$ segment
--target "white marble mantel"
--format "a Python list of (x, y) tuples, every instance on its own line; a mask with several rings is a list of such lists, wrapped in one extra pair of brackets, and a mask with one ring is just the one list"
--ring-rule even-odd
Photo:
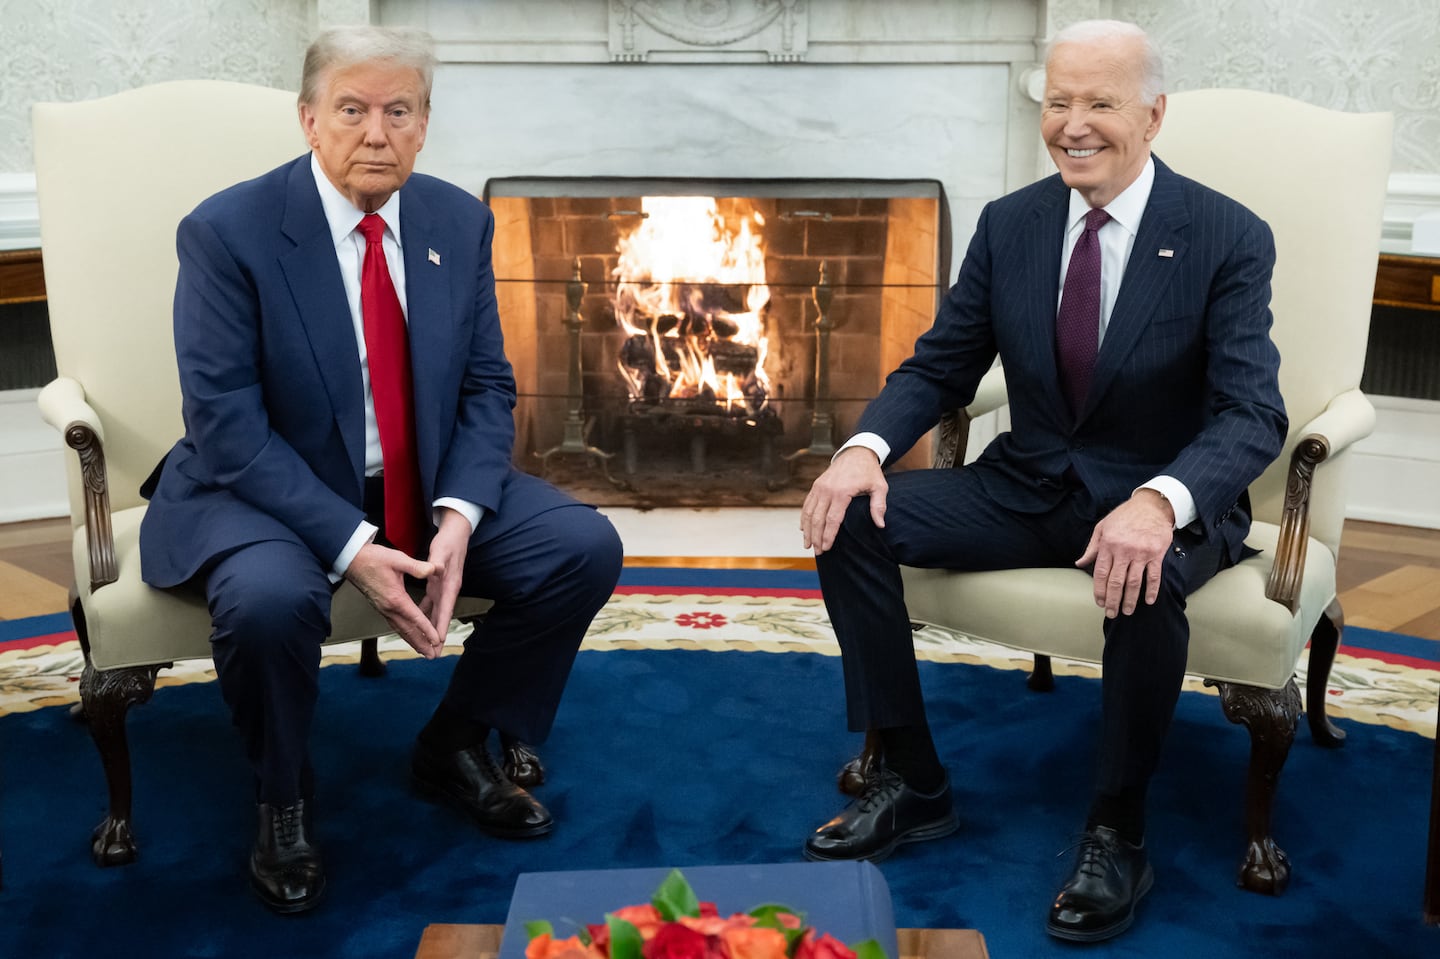
[(984, 202), (1036, 177), (1036, 106), (1017, 79), (1036, 65), (1038, 0), (997, 5), (979, 0), (863, 2), (854, 0), (627, 0), (526, 3), (521, 0), (381, 0), (381, 22), (420, 25), (435, 35), (441, 62), (436, 79), (431, 127), (420, 167), (479, 193), (490, 178), (511, 176), (754, 179), (883, 179), (939, 181), (945, 189), (957, 245), (963, 245)]

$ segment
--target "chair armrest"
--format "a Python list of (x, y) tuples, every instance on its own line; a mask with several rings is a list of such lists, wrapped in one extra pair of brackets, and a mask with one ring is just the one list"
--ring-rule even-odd
[(116, 580), (118, 575), (103, 445), (103, 430), (98, 416), (85, 399), (83, 387), (71, 378), (59, 377), (42, 389), (37, 399), (42, 418), (62, 433), (67, 444), (78, 453), (84, 495), (86, 536), (89, 556), (91, 591)]
[(975, 418), (1003, 407), (1009, 402), (1003, 369), (996, 366), (987, 372), (978, 385), (972, 402), (962, 410), (953, 410), (943, 415), (938, 425), (939, 435), (932, 457), (932, 467), (937, 468), (949, 468), (961, 464), (968, 439), (969, 423)]
[(1336, 396), (1322, 413), (1305, 426), (1302, 437), (1292, 454), (1275, 558), (1266, 587), (1266, 597), (1282, 604), (1293, 613), (1299, 597), (1309, 538), (1309, 505), (1315, 469), (1320, 463), (1368, 435), (1374, 429), (1375, 409), (1358, 388)]

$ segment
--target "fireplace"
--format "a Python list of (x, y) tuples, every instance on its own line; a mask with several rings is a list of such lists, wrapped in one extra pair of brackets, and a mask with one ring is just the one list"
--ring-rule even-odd
[[(501, 317), (520, 392), (517, 414), (516, 464), (601, 506), (796, 505), (881, 384), (932, 321), (949, 256), (941, 185), (933, 181), (727, 181), (602, 178), (516, 178), (489, 180), (483, 194), (496, 214), (495, 265)], [(923, 445), (908, 455), (917, 464), (929, 456)]]

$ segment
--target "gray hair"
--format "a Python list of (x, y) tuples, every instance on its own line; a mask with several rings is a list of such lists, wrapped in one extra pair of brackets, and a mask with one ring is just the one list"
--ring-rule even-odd
[(1142, 42), (1143, 56), (1140, 97), (1145, 106), (1151, 106), (1164, 91), (1164, 63), (1158, 48), (1145, 31), (1134, 23), (1116, 20), (1088, 20), (1075, 23), (1059, 31), (1048, 43), (1045, 54), (1047, 64), (1054, 48), (1066, 43), (1081, 43), (1126, 38), (1138, 39)]
[(315, 106), (325, 74), (334, 68), (344, 68), (375, 60), (389, 60), (400, 66), (412, 67), (419, 73), (422, 82), (424, 107), (429, 106), (434, 70), (437, 61), (433, 40), (429, 34), (416, 28), (354, 25), (326, 29), (312, 42), (305, 54), (299, 103)]

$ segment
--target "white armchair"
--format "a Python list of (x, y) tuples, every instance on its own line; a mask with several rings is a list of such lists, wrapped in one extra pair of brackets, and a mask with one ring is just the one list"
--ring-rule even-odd
[[(1373, 429), (1375, 411), (1358, 389), (1364, 361), (1391, 147), (1391, 115), (1339, 113), (1276, 95), (1240, 90), (1206, 90), (1173, 94), (1154, 151), (1173, 168), (1246, 204), (1272, 226), (1278, 254), (1273, 281), (1274, 338), (1281, 355), (1280, 382), (1291, 424), (1283, 454), (1250, 488), (1255, 521), (1247, 542), (1263, 552), (1216, 576), (1190, 598), (1189, 672), (1217, 687), (1226, 717), (1249, 728), (1253, 740), (1247, 787), (1247, 846), (1237, 882), (1249, 890), (1278, 894), (1289, 880), (1289, 860), (1271, 836), (1271, 811), (1278, 778), (1289, 751), (1302, 707), (1294, 673), (1309, 640), (1307, 703), (1312, 737), (1322, 745), (1337, 746), (1345, 736), (1325, 717), (1325, 690), (1344, 620), (1336, 595), (1336, 563), (1345, 511), (1345, 470), (1352, 445)], [(1094, 604), (1088, 574), (1071, 568), (965, 573), (907, 568), (903, 571), (910, 618), (1037, 654), (1030, 687), (1045, 690), (1052, 681), (1049, 656), (1100, 664), (1103, 614)], [(1005, 403), (1003, 371), (989, 373), (973, 405), (942, 423), (936, 466), (951, 466), (964, 454), (967, 423)]]
[[(78, 454), (68, 464), (75, 578), (71, 610), (87, 661), (80, 685), (83, 710), (104, 766), (109, 792), (109, 813), (93, 832), (92, 853), (100, 866), (130, 863), (138, 852), (131, 825), (131, 771), (124, 719), (130, 706), (150, 699), (158, 671), (180, 660), (209, 658), (210, 619), (203, 597), (150, 589), (140, 579), (138, 536), (145, 505), (139, 486), (182, 433), (180, 392), (172, 335), (171, 307), (178, 267), (174, 237), (179, 220), (208, 195), (306, 152), (292, 92), (218, 81), (184, 81), (158, 84), (91, 101), (36, 104), (33, 115), (36, 173), (45, 275), (58, 377), (39, 394), (40, 412)], [(363, 640), (362, 671), (383, 673), (373, 640), (389, 626), (348, 582), (334, 595), (331, 642)], [(463, 600), (456, 616), (477, 616), (489, 603)]]

